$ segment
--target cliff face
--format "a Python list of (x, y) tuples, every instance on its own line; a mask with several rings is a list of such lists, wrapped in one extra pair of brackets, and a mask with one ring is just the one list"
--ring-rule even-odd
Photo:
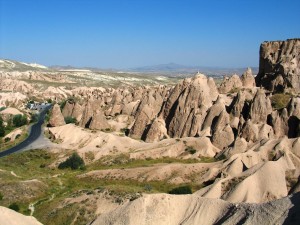
[(300, 88), (300, 39), (289, 39), (285, 41), (277, 41), (263, 42), (260, 47), (259, 72), (256, 78), (256, 82), (257, 86), (262, 86), (270, 91), (282, 91), (286, 88), (292, 88), (298, 92)]

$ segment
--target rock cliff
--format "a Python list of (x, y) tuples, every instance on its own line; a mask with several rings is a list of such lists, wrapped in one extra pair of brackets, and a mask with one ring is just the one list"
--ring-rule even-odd
[(256, 78), (256, 82), (257, 86), (262, 86), (270, 91), (282, 91), (286, 88), (291, 88), (299, 92), (300, 88), (300, 39), (289, 39), (285, 41), (267, 41), (262, 43), (260, 47), (259, 72)]

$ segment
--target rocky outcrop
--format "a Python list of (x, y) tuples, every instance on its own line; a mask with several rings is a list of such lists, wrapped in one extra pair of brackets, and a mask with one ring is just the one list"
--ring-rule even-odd
[(165, 138), (168, 138), (167, 130), (165, 126), (165, 123), (163, 119), (158, 119), (158, 118), (154, 120), (154, 121), (151, 125), (149, 131), (147, 133), (145, 140), (147, 142), (156, 142), (161, 140)]
[(72, 103), (67, 100), (64, 107), (63, 108), (62, 113), (64, 117), (67, 117), (72, 115), (72, 112), (74, 107), (74, 103), (72, 101)]
[(55, 104), (53, 107), (50, 117), (49, 124), (52, 128), (53, 127), (65, 125), (65, 122), (64, 117), (61, 112), (60, 107), (58, 104)]
[(250, 111), (250, 116), (253, 123), (266, 123), (268, 115), (272, 112), (272, 108), (270, 99), (265, 95), (265, 91), (263, 89), (259, 89), (256, 94), (251, 104)]
[(88, 128), (90, 125), (94, 112), (92, 105), (92, 100), (88, 100), (84, 106), (83, 107), (84, 109), (83, 110), (82, 117), (79, 123), (79, 126), (86, 128)]
[(1, 214), (0, 220), (0, 224), (3, 225), (16, 225), (20, 224), (25, 225), (43, 225), (37, 219), (31, 216), (26, 216), (11, 209), (0, 206), (0, 216)]
[(220, 114), (215, 124), (213, 124), (212, 129), (212, 134), (213, 132), (212, 139), (212, 144), (218, 148), (222, 150), (224, 148), (228, 146), (234, 142), (234, 134), (232, 129), (230, 126), (230, 120), (229, 115), (224, 109)]
[(202, 74), (197, 74), (195, 77), (186, 79), (175, 87), (166, 103), (163, 108), (162, 113), (162, 117), (165, 118), (168, 131), (168, 134), (172, 137), (181, 137), (190, 136), (200, 130), (202, 123), (194, 123), (197, 122), (201, 122), (206, 114), (204, 109), (209, 108), (216, 99), (218, 95), (217, 87), (212, 79), (207, 77)]
[(185, 224), (183, 225), (196, 224), (206, 225), (213, 224), (264, 224), (268, 225), (275, 224), (299, 224), (300, 220), (299, 214), (300, 194), (298, 193), (282, 199), (261, 204), (247, 204), (243, 203), (235, 204), (224, 201), (219, 199), (203, 198), (196, 195), (178, 195), (156, 194), (146, 195), (134, 201), (131, 201), (116, 209), (108, 213), (100, 215), (96, 220), (92, 222), (92, 225), (112, 224), (143, 225), (149, 225), (166, 224), (170, 225)]
[(136, 118), (134, 123), (129, 133), (129, 136), (134, 138), (141, 139), (145, 139), (145, 136), (149, 129), (152, 121), (157, 116), (160, 111), (163, 102), (163, 98), (162, 93), (160, 90), (154, 91), (149, 90), (145, 95), (139, 105), (136, 111), (135, 118)]
[(224, 77), (223, 81), (220, 86), (219, 89), (220, 93), (227, 93), (231, 91), (235, 91), (235, 90), (240, 88), (244, 85), (243, 84), (240, 78), (237, 74), (235, 74), (230, 77)]
[(107, 121), (103, 112), (100, 109), (96, 111), (93, 116), (90, 123), (89, 128), (92, 129), (96, 129), (101, 130), (110, 129), (110, 126)]
[(259, 72), (255, 79), (257, 86), (262, 86), (270, 91), (282, 91), (286, 88), (292, 88), (299, 93), (300, 87), (300, 39), (289, 39), (285, 41), (277, 41), (263, 42), (260, 47)]
[(242, 74), (241, 78), (242, 84), (244, 88), (252, 88), (256, 86), (255, 79), (252, 73), (252, 72), (251, 68), (247, 68), (247, 70)]

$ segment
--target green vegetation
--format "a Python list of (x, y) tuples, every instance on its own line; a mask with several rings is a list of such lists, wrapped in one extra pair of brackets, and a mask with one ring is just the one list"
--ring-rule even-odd
[(0, 202), (2, 200), (4, 196), (3, 195), (0, 191)]
[(0, 137), (4, 137), (5, 135), (5, 129), (2, 117), (0, 117)]
[(154, 159), (150, 158), (142, 159), (130, 159), (128, 154), (121, 154), (120, 155), (114, 156), (115, 157), (109, 156), (104, 157), (100, 160), (98, 160), (90, 164), (88, 168), (92, 170), (116, 169), (128, 168), (145, 167), (152, 166), (156, 164), (163, 164), (178, 163), (182, 163), (186, 164), (193, 163), (205, 162), (207, 161), (206, 157), (204, 160), (200, 159), (186, 159), (174, 158), (166, 157)]
[(35, 113), (32, 113), (31, 116), (30, 123), (34, 123), (38, 121), (39, 115)]
[(191, 154), (195, 154), (196, 152), (196, 150), (191, 146), (187, 146), (185, 150), (187, 152)]
[(20, 208), (18, 204), (17, 203), (13, 203), (11, 204), (7, 207), (17, 212), (21, 211), (20, 210)]
[[(137, 198), (139, 193), (145, 192), (150, 193), (164, 193), (173, 192), (179, 186), (166, 182), (165, 180), (149, 181), (142, 181), (125, 179), (101, 178), (86, 176), (79, 176), (93, 170), (120, 168), (130, 168), (154, 165), (160, 163), (194, 163), (201, 162), (209, 159), (189, 159), (167, 158), (154, 159), (150, 158), (144, 159), (130, 159), (129, 155), (125, 154), (114, 156), (108, 156), (94, 162), (85, 166), (85, 170), (75, 170), (67, 169), (62, 171), (55, 165), (59, 157), (58, 153), (53, 153), (43, 150), (32, 150), (6, 156), (0, 159), (0, 191), (4, 197), (0, 204), (7, 207), (12, 203), (16, 203), (19, 207), (19, 212), (24, 214), (29, 215), (28, 204), (35, 202), (35, 211), (33, 215), (40, 221), (45, 224), (51, 225), (58, 224), (68, 224), (76, 219), (75, 224), (87, 224), (95, 218), (93, 204), (89, 201), (69, 203), (64, 200), (85, 195), (91, 195), (95, 194), (92, 199), (98, 198), (100, 192), (107, 192), (109, 196), (113, 196), (117, 202), (121, 202), (125, 199), (133, 200)], [(189, 188), (177, 191), (180, 193), (190, 193), (197, 190), (201, 187), (196, 183), (192, 182), (187, 184)], [(90, 151), (84, 156), (93, 159), (94, 155)], [(30, 181), (35, 179), (37, 181), (31, 184), (23, 181)], [(10, 175), (12, 170), (17, 176)], [(71, 155), (68, 159), (73, 158), (78, 158)], [(91, 207), (86, 207), (89, 203)], [(39, 189), (32, 189), (37, 187)]]
[(16, 127), (20, 127), (26, 124), (27, 124), (28, 120), (27, 122), (27, 116), (25, 115), (18, 114), (14, 116), (13, 117), (12, 121), (14, 126)]
[(71, 168), (73, 170), (80, 169), (78, 168), (83, 168), (85, 165), (83, 160), (77, 153), (73, 153), (67, 160), (59, 164), (58, 168), (60, 169)]
[(68, 124), (72, 123), (76, 124), (77, 122), (76, 118), (69, 116), (68, 116), (64, 118), (66, 124)]
[(190, 186), (179, 186), (181, 187), (177, 187), (173, 189), (170, 191), (169, 190), (169, 194), (174, 194), (178, 195), (185, 194), (192, 194), (192, 190)]
[(273, 108), (277, 110), (280, 109), (285, 108), (289, 102), (291, 98), (291, 95), (287, 94), (279, 93), (281, 94), (274, 94), (274, 95), (270, 97), (271, 103)]

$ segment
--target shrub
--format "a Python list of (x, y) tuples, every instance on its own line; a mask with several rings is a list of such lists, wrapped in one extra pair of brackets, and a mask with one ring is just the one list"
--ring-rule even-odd
[(27, 119), (26, 115), (17, 114), (17, 116), (16, 114), (13, 118), (13, 121), (12, 121), (15, 127), (20, 127), (26, 124), (27, 124)]
[(285, 108), (290, 100), (291, 96), (287, 94), (275, 94), (270, 98), (272, 106), (275, 109), (280, 109)]
[(20, 138), (21, 136), (21, 134), (17, 134), (15, 138), (16, 139)]
[(8, 137), (7, 137), (3, 140), (6, 142), (8, 142), (12, 139)]
[(73, 153), (70, 157), (63, 162), (59, 164), (58, 168), (61, 169), (70, 168), (74, 170), (82, 167), (82, 169), (85, 165), (83, 160), (77, 153)]
[(169, 194), (174, 194), (178, 195), (185, 194), (192, 194), (192, 191), (190, 186), (183, 186), (175, 188), (170, 191), (169, 190)]
[(190, 153), (191, 154), (195, 154), (196, 152), (196, 151), (193, 147), (189, 146), (184, 150)]
[(148, 191), (149, 192), (153, 189), (151, 185), (147, 184), (144, 186), (144, 190)]
[(17, 212), (19, 212), (20, 208), (18, 204), (17, 203), (13, 203), (11, 204), (7, 207)]
[(0, 191), (0, 202), (3, 198), (3, 195)]
[(38, 117), (40, 117), (36, 114), (34, 112), (31, 116), (30, 122), (33, 123), (37, 122), (38, 121)]
[(66, 124), (68, 124), (72, 123), (76, 124), (77, 122), (76, 118), (69, 116), (68, 116), (64, 118)]

